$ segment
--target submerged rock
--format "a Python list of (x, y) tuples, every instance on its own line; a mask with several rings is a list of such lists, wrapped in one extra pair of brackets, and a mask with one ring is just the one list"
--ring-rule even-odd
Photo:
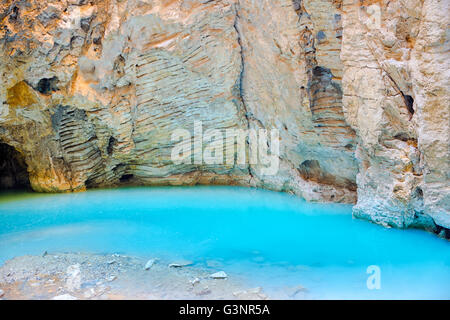
[(286, 288), (284, 290), (288, 297), (292, 298), (296, 298), (299, 296), (297, 295), (303, 294), (303, 295), (307, 293), (308, 291), (308, 289), (300, 285), (298, 285), (298, 286)]
[[(170, 261), (162, 260), (161, 266), (153, 267), (151, 272), (146, 272), (142, 270), (147, 260), (139, 257), (116, 257), (117, 263), (112, 267), (106, 266), (110, 257), (103, 255), (76, 253), (64, 253), (55, 258), (55, 255), (50, 255), (45, 259), (40, 256), (22, 256), (6, 261), (4, 265), (0, 266), (0, 287), (8, 293), (6, 299), (138, 299), (195, 299), (201, 296), (206, 296), (211, 299), (234, 299), (233, 292), (246, 290), (242, 283), (233, 279), (226, 281), (216, 280), (209, 278), (210, 270), (204, 266), (198, 265), (186, 269), (168, 270), (167, 266)], [(68, 266), (73, 271), (79, 269), (73, 266), (79, 264), (83, 281), (81, 289), (69, 292), (66, 283)], [(23, 284), (32, 279), (37, 279), (36, 274), (37, 269), (42, 286), (34, 287)], [(112, 270), (117, 265), (121, 265), (120, 270)], [(108, 285), (116, 277), (120, 279)], [(18, 270), (11, 277), (12, 270)], [(78, 272), (68, 272), (73, 275)], [(90, 267), (85, 261), (89, 261)]]
[(175, 262), (168, 265), (171, 268), (180, 268), (193, 265), (193, 262), (189, 260), (182, 260)]
[(151, 259), (147, 261), (144, 267), (144, 270), (148, 270), (152, 268), (152, 266), (156, 263), (157, 259)]
[(210, 275), (209, 277), (213, 279), (224, 279), (228, 278), (228, 276), (224, 271), (220, 271)]

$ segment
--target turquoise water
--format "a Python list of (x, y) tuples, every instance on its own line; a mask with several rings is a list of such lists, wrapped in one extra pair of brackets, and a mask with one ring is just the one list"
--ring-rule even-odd
[[(284, 288), (300, 285), (309, 289), (306, 298), (315, 299), (355, 298), (360, 299), (450, 299), (450, 243), (424, 231), (386, 229), (365, 221), (352, 219), (350, 205), (308, 203), (296, 197), (281, 193), (246, 188), (224, 187), (191, 187), (187, 188), (133, 188), (89, 191), (85, 193), (50, 195), (17, 195), (0, 196), (0, 264), (13, 257), (28, 254), (41, 254), (45, 251), (84, 251), (98, 253), (121, 253), (146, 257), (182, 258), (191, 260), (201, 267), (210, 260), (222, 263), (219, 269), (242, 277), (251, 285), (263, 286), (266, 292), (275, 294)], [(381, 289), (368, 290), (366, 283), (368, 277), (367, 268), (372, 265), (379, 266)]]

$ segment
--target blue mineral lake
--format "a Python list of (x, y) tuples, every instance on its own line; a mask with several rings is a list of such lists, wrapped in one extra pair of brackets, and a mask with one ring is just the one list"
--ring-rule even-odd
[[(262, 286), (267, 293), (276, 293), (283, 288), (301, 285), (308, 289), (307, 299), (450, 299), (450, 242), (423, 231), (387, 229), (368, 222), (352, 218), (350, 205), (309, 203), (297, 197), (282, 193), (235, 187), (195, 187), (149, 188), (145, 187), (87, 191), (83, 193), (45, 195), (16, 193), (0, 195), (0, 265), (14, 257), (29, 254), (41, 254), (45, 251), (60, 252), (121, 253), (143, 257), (160, 257), (191, 260), (198, 266), (206, 265), (208, 261), (218, 261), (221, 265), (220, 270), (242, 277), (251, 285)], [(368, 266), (377, 266), (380, 271), (380, 289), (368, 289)]]

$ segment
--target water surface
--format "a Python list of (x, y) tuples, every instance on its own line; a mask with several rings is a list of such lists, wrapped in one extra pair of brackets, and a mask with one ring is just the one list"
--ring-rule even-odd
[[(225, 187), (171, 188), (132, 188), (91, 191), (84, 193), (49, 195), (25, 194), (0, 195), (0, 264), (13, 257), (28, 254), (41, 254), (45, 251), (66, 252), (122, 253), (145, 257), (163, 257), (169, 259), (190, 259), (198, 265), (217, 265), (216, 269), (244, 277), (250, 285), (263, 286), (266, 292), (276, 294), (290, 287), (301, 285), (309, 290), (305, 297), (312, 299), (356, 298), (361, 299), (450, 299), (450, 243), (424, 231), (387, 229), (367, 222), (351, 218), (351, 205), (309, 203), (294, 196), (280, 193), (247, 188)], [(367, 289), (367, 267), (377, 265), (381, 271), (381, 290)]]

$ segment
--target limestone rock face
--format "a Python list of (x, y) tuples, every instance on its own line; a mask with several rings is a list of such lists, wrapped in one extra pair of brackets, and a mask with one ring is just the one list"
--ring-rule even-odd
[(449, 57), (448, 20), (449, 6), (448, 1), (365, 1), (361, 3), (349, 0), (343, 2), (343, 42), (341, 55), (344, 65), (344, 99), (343, 104), (348, 122), (357, 132), (358, 142), (356, 157), (359, 161), (358, 188), (358, 202), (354, 209), (354, 215), (367, 218), (380, 223), (401, 227), (434, 225), (430, 218), (438, 225), (446, 228), (450, 226), (449, 148)]
[[(448, 1), (411, 0), (407, 1), (253, 0), (91, 0), (17, 1), (7, 0), (0, 4), (2, 55), (0, 62), (0, 141), (17, 162), (5, 161), (10, 168), (26, 168), (31, 186), (35, 191), (52, 192), (80, 191), (89, 188), (127, 184), (144, 185), (238, 184), (291, 192), (310, 200), (356, 203), (354, 215), (400, 227), (450, 228), (448, 168), (449, 122), (448, 95), (449, 81), (447, 19)], [(174, 163), (171, 152), (177, 143), (172, 134), (181, 128), (195, 134), (201, 121), (201, 131), (220, 130), (220, 134), (193, 145), (192, 157), (217, 146), (233, 157), (238, 151), (222, 141), (227, 129), (279, 130), (279, 170), (275, 175), (264, 174), (259, 164), (212, 163), (194, 162)], [(245, 152), (248, 159), (252, 151), (249, 145)], [(268, 150), (275, 144), (267, 140)], [(22, 169), (20, 178), (27, 178)]]
[[(323, 186), (319, 191), (323, 200), (334, 201), (348, 198), (351, 192), (356, 190), (355, 180), (357, 169), (354, 154), (356, 143), (355, 133), (346, 122), (343, 114), (341, 81), (343, 66), (339, 57), (339, 50), (341, 45), (339, 8), (329, 1), (318, 1), (264, 0), (260, 1), (242, 0), (238, 3), (237, 28), (242, 48), (243, 67), (241, 91), (250, 127), (279, 128), (281, 140), (281, 169), (276, 176), (260, 177), (265, 187), (276, 189), (291, 190), (302, 195), (308, 199), (317, 199), (315, 195), (304, 190), (304, 184), (313, 182)], [(322, 189), (333, 185), (338, 192), (332, 194)]]

